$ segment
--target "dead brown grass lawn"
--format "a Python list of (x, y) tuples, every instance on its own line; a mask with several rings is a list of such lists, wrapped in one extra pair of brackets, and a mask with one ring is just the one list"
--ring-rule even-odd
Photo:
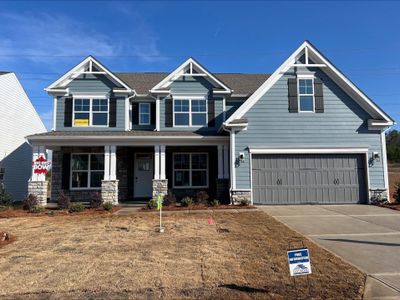
[[(0, 249), (0, 298), (13, 299), (17, 298), (40, 299), (69, 299), (90, 298), (103, 299), (140, 298), (187, 299), (191, 298), (212, 299), (287, 299), (297, 298), (292, 279), (288, 275), (286, 252), (289, 240), (302, 238), (300, 236), (272, 218), (260, 211), (214, 213), (215, 224), (209, 225), (207, 221), (211, 213), (169, 213), (165, 218), (166, 231), (163, 235), (156, 232), (158, 219), (156, 214), (141, 213), (131, 216), (84, 216), (51, 218), (47, 217), (0, 219), (0, 228), (16, 236), (17, 241)], [(365, 277), (362, 273), (331, 254), (307, 241), (312, 260), (313, 274), (310, 278), (312, 297), (308, 297), (305, 278), (298, 279), (298, 297), (321, 299), (361, 299)]]

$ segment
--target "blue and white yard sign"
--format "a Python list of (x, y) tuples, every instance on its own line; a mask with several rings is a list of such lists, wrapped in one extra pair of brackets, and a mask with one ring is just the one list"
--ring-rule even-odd
[(287, 252), (289, 264), (290, 274), (292, 276), (308, 275), (311, 274), (311, 267), (309, 253), (307, 248), (301, 248), (303, 249), (298, 249), (290, 250)]

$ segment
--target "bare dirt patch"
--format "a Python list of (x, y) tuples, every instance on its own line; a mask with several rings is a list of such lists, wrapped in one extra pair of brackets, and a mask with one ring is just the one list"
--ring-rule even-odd
[[(50, 218), (49, 217), (0, 219), (0, 228), (15, 235), (18, 239), (0, 250), (0, 298), (10, 299), (21, 298), (84, 299), (88, 298), (137, 299), (159, 298), (170, 299), (296, 299), (300, 298), (329, 299), (361, 299), (366, 275), (305, 239), (303, 240), (310, 250), (313, 272), (310, 278), (312, 292), (309, 297), (304, 277), (297, 280), (298, 295), (293, 287), (293, 281), (288, 275), (286, 252), (290, 240), (303, 238), (263, 212), (250, 210), (241, 212), (170, 213), (164, 217), (165, 234), (157, 233), (158, 216), (154, 214), (138, 214), (127, 216), (86, 216)], [(206, 221), (211, 217), (215, 222), (211, 225)]]
[(15, 236), (14, 236), (7, 232), (4, 232), (0, 231), (0, 248), (1, 248), (15, 241), (16, 240)]

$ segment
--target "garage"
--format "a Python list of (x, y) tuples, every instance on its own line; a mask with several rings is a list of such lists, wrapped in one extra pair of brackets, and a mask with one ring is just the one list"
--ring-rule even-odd
[(367, 187), (365, 165), (365, 154), (252, 154), (252, 180), (253, 202), (256, 204), (324, 204), (367, 203)]

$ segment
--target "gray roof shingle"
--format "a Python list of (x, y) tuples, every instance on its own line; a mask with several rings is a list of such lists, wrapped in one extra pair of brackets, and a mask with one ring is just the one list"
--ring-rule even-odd
[[(234, 95), (250, 95), (269, 78), (270, 74), (254, 74), (232, 73), (214, 73), (213, 75), (228, 86), (230, 88), (234, 90)], [(148, 94), (149, 90), (170, 74), (166, 72), (154, 72), (132, 73), (125, 73), (118, 72), (113, 73), (139, 94)]]

